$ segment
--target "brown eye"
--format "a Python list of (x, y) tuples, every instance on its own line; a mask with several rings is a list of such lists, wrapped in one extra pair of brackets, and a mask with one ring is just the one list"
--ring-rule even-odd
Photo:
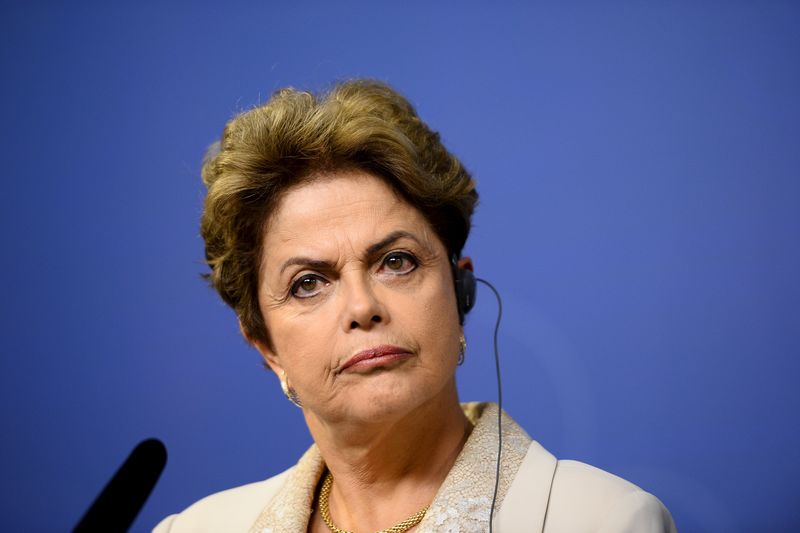
[(394, 270), (400, 270), (403, 266), (403, 259), (398, 256), (391, 256), (386, 259), (386, 265), (389, 269)]
[(410, 254), (404, 253), (394, 252), (389, 254), (384, 258), (383, 263), (384, 268), (392, 273), (401, 275), (409, 273), (417, 267), (417, 262)]
[(321, 287), (324, 281), (315, 275), (306, 275), (294, 282), (291, 288), (292, 295), (298, 298), (308, 298), (314, 296), (319, 293), (322, 287)]

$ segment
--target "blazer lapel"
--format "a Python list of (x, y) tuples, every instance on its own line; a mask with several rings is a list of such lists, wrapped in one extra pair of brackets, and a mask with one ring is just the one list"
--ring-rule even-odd
[(500, 533), (513, 532), (543, 532), (551, 488), (557, 464), (556, 458), (546, 450), (537, 441), (532, 441), (513, 482), (509, 488), (502, 505), (493, 522), (494, 529)]

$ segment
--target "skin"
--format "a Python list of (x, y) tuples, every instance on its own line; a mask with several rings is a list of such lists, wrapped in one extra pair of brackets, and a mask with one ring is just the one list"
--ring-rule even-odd
[[(259, 288), (259, 303), (272, 343), (253, 342), (271, 369), (297, 393), (311, 434), (335, 479), (329, 501), (332, 518), (338, 527), (354, 531), (374, 531), (392, 526), (430, 504), (464, 444), (471, 427), (460, 408), (454, 377), (461, 333), (447, 250), (422, 214), (404, 200), (381, 179), (359, 170), (343, 170), (325, 174), (287, 191), (266, 223)], [(383, 345), (397, 346), (404, 354), (376, 365), (344, 367), (354, 354)], [(308, 531), (329, 531), (315, 510)], [(472, 269), (469, 258), (463, 258), (459, 266)]]

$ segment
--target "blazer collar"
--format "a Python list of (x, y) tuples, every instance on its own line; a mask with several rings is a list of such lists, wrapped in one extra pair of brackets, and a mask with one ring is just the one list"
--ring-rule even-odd
[[(418, 533), (432, 533), (441, 531), (484, 532), (488, 530), (489, 517), (496, 476), (498, 407), (493, 403), (462, 403), (465, 414), (475, 425), (462, 450), (433, 500), (424, 519), (417, 527)], [(285, 484), (265, 507), (251, 528), (249, 533), (299, 533), (307, 531), (308, 522), (312, 513), (316, 488), (325, 469), (325, 463), (316, 445), (312, 445), (288, 475)], [(496, 515), (524, 460), (532, 442), (528, 434), (507, 415), (502, 413), (503, 447), (501, 457), (500, 474), (495, 511)]]

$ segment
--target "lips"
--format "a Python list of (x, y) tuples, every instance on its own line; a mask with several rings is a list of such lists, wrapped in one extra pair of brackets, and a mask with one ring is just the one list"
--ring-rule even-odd
[(341, 369), (342, 372), (347, 371), (366, 371), (383, 366), (387, 366), (408, 358), (412, 355), (407, 349), (391, 345), (381, 345), (358, 352), (345, 362)]

